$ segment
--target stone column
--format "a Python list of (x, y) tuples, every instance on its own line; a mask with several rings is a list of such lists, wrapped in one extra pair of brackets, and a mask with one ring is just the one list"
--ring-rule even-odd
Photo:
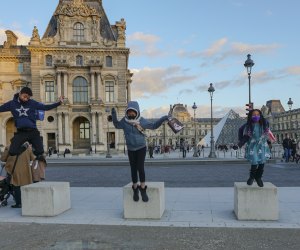
[(94, 100), (95, 100), (95, 72), (91, 72), (91, 99)]
[(68, 98), (68, 73), (66, 72), (64, 72), (64, 93), (63, 94), (65, 98)]
[(102, 140), (103, 126), (102, 122), (101, 118), (102, 120), (100, 113), (98, 113), (98, 142), (101, 142)]
[(101, 97), (100, 89), (101, 91), (101, 77), (100, 73), (97, 73), (97, 84), (96, 82), (97, 86), (97, 91), (98, 89), (97, 95), (96, 95), (98, 100), (99, 100), (103, 99)]
[(57, 96), (60, 97), (61, 95), (61, 72), (57, 72)]
[(70, 145), (70, 133), (69, 118), (69, 114), (67, 113), (65, 113), (65, 143), (69, 145)]
[(97, 134), (96, 121), (96, 114), (94, 111), (92, 114), (92, 141), (94, 146), (97, 141), (96, 136), (97, 138)]
[(62, 131), (63, 133), (62, 119), (62, 113), (57, 113), (58, 119), (58, 142), (60, 146), (63, 142), (63, 138)]
[(126, 101), (130, 101), (131, 99), (131, 91), (130, 84), (132, 84), (128, 82), (127, 87), (127, 96), (128, 100)]

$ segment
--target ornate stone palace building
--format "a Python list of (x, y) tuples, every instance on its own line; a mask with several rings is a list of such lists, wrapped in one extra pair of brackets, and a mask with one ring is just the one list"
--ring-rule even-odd
[[(125, 36), (126, 24), (124, 18), (114, 24), (110, 25), (102, 5), (102, 0), (60, 0), (44, 34), (41, 38), (38, 29), (34, 27), (29, 45), (23, 46), (17, 46), (18, 37), (10, 30), (6, 31), (7, 39), (0, 48), (0, 105), (12, 99), (14, 94), (24, 86), (30, 86), (33, 91), (33, 98), (46, 104), (55, 102), (59, 96), (64, 95), (66, 99), (65, 103), (54, 110), (46, 112), (44, 121), (38, 123), (45, 148), (51, 147), (62, 151), (67, 147), (73, 152), (85, 152), (91, 149), (98, 152), (105, 151), (108, 144), (117, 150), (121, 150), (124, 145), (124, 138), (122, 132), (114, 129), (112, 124), (107, 122), (107, 117), (112, 107), (116, 107), (119, 114), (124, 114), (126, 104), (131, 98), (130, 87), (132, 75), (128, 68), (129, 49), (125, 47)], [(10, 112), (0, 113), (0, 149), (7, 145), (15, 130), (14, 121)]]
[[(179, 104), (170, 105), (170, 110), (172, 110), (172, 116), (178, 119), (184, 125), (184, 129), (179, 132), (180, 133), (174, 134), (174, 133), (169, 126), (165, 122), (162, 126), (155, 130), (146, 130), (147, 138), (148, 143), (152, 142), (155, 146), (159, 145), (164, 146), (164, 145), (175, 146), (179, 146), (182, 141), (187, 141), (190, 146), (194, 145), (195, 139), (197, 143), (210, 132), (211, 128), (211, 118), (196, 118), (192, 117), (190, 113), (188, 112), (187, 105)], [(219, 118), (213, 118), (212, 123), (213, 121), (213, 126), (217, 124), (221, 119)]]
[(270, 127), (276, 138), (278, 143), (282, 143), (282, 142), (286, 135), (289, 135), (289, 137), (298, 140), (300, 139), (300, 109), (292, 109), (286, 112), (279, 100), (269, 100), (261, 109), (264, 115), (270, 122)]

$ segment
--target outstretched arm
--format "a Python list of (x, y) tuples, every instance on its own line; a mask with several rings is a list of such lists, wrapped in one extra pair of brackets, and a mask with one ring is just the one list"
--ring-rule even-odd
[(10, 103), (12, 101), (7, 102), (0, 106), (0, 112), (5, 112), (10, 111)]
[(118, 121), (115, 108), (112, 108), (111, 112), (113, 124), (114, 124), (115, 128), (120, 129), (124, 128), (123, 127), (121, 122), (119, 121)]
[(164, 122), (168, 120), (168, 116), (166, 116), (168, 115), (164, 116), (159, 119), (155, 122), (151, 122), (145, 119), (143, 120), (143, 124), (141, 124), (144, 129), (151, 129), (153, 130), (159, 128), (162, 124)]
[(64, 101), (64, 96), (60, 96), (59, 99), (59, 101), (55, 103), (47, 105), (42, 103), (37, 102), (37, 109), (39, 110), (43, 110), (47, 111), (55, 108), (61, 105)]

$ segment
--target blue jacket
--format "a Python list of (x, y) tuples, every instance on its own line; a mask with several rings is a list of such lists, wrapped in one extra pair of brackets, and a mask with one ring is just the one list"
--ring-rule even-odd
[(18, 94), (15, 94), (13, 100), (7, 102), (0, 106), (0, 112), (5, 112), (9, 111), (12, 113), (15, 123), (15, 125), (17, 129), (26, 128), (36, 128), (37, 112), (39, 110), (45, 110), (45, 111), (53, 109), (59, 106), (61, 102), (53, 103), (55, 104), (46, 105), (37, 101), (30, 99), (26, 102), (20, 102)]
[[(123, 129), (125, 136), (126, 143), (128, 150), (132, 151), (136, 151), (146, 146), (145, 134), (140, 131), (136, 126), (136, 124), (139, 124), (142, 129), (152, 129), (152, 130), (156, 129), (161, 126), (163, 122), (168, 120), (168, 116), (164, 116), (159, 119), (155, 122), (151, 122), (147, 120), (142, 117), (140, 117), (140, 111), (138, 103), (135, 101), (130, 101), (125, 111), (125, 117), (123, 117), (119, 122), (116, 115), (116, 112), (114, 108), (112, 110), (112, 118), (115, 128), (119, 129)], [(136, 119), (128, 121), (127, 112), (128, 110), (132, 110), (136, 111), (137, 115)]]

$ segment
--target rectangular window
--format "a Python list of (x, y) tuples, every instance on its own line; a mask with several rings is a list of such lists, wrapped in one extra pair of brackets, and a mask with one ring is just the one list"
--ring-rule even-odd
[(45, 101), (48, 102), (54, 102), (55, 98), (55, 97), (54, 93), (55, 95), (54, 81), (46, 81), (45, 84)]
[(48, 67), (52, 66), (52, 56), (50, 55), (46, 55), (46, 66), (50, 66)]
[(112, 67), (112, 57), (110, 56), (106, 56), (106, 67)]
[(106, 102), (114, 102), (114, 82), (112, 81), (106, 81), (105, 84), (105, 90), (106, 98)]
[(23, 63), (19, 63), (18, 66), (18, 71), (19, 73), (23, 73), (24, 71), (24, 64)]

